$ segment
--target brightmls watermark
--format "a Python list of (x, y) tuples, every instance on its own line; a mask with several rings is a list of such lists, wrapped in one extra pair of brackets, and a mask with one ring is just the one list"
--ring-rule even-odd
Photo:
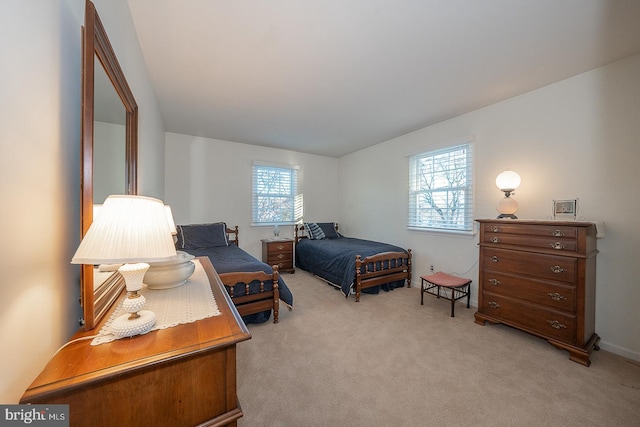
[(52, 405), (35, 405), (0, 405), (0, 427), (11, 426), (27, 426), (50, 427), (69, 427), (69, 405), (58, 404)]

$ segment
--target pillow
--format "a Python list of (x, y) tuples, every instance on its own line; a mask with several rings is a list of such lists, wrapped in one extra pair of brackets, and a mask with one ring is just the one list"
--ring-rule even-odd
[(316, 224), (320, 227), (324, 234), (325, 238), (332, 239), (341, 237), (340, 236), (336, 230), (335, 223), (333, 222), (329, 222), (325, 223), (318, 223)]
[(304, 226), (305, 226), (305, 230), (309, 239), (314, 240), (319, 240), (325, 238), (325, 235), (321, 228), (315, 223), (305, 223)]
[(228, 239), (226, 231), (226, 223), (222, 222), (216, 223), (181, 225), (176, 226), (177, 232), (177, 240), (176, 247), (179, 249), (196, 249), (225, 246), (228, 246)]

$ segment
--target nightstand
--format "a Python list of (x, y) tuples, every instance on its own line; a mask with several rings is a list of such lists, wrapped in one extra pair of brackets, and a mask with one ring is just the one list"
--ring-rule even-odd
[(279, 272), (286, 272), (295, 273), (295, 270), (293, 262), (293, 240), (289, 239), (262, 239), (262, 261), (270, 265), (277, 265)]

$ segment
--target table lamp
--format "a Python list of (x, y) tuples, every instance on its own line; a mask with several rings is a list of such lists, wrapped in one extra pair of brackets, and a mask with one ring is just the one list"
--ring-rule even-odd
[(175, 222), (173, 218), (171, 207), (168, 205), (164, 205), (167, 220), (169, 224), (172, 237), (174, 244), (177, 242), (177, 230)]
[(158, 262), (176, 259), (176, 252), (166, 211), (163, 202), (155, 198), (133, 195), (111, 195), (105, 201), (100, 210), (100, 215), (95, 218), (73, 257), (71, 263), (76, 264), (123, 264), (118, 270), (123, 277), (128, 294), (123, 303), (123, 308), (127, 313), (113, 320), (110, 326), (112, 333), (118, 338), (143, 334), (151, 330), (155, 324), (156, 316), (152, 311), (142, 309), (146, 301), (144, 297), (138, 293), (142, 286), (144, 276), (149, 267), (148, 262)]
[(497, 218), (506, 218), (517, 219), (515, 213), (518, 208), (518, 202), (509, 196), (515, 193), (515, 189), (520, 185), (521, 181), (519, 174), (510, 170), (505, 170), (496, 177), (496, 186), (505, 193), (505, 197), (498, 202), (497, 209), (500, 214)]

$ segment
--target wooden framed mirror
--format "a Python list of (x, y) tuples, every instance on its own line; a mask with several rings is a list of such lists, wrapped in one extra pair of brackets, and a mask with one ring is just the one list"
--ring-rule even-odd
[[(101, 204), (108, 194), (137, 194), (138, 118), (138, 107), (93, 3), (86, 0), (85, 23), (83, 37), (83, 58), (81, 154), (81, 236), (85, 235), (93, 220), (94, 204)], [(117, 297), (124, 286), (124, 282), (117, 273), (110, 273), (98, 283), (96, 279), (97, 269), (91, 265), (82, 265), (80, 282), (84, 329), (92, 330)]]

